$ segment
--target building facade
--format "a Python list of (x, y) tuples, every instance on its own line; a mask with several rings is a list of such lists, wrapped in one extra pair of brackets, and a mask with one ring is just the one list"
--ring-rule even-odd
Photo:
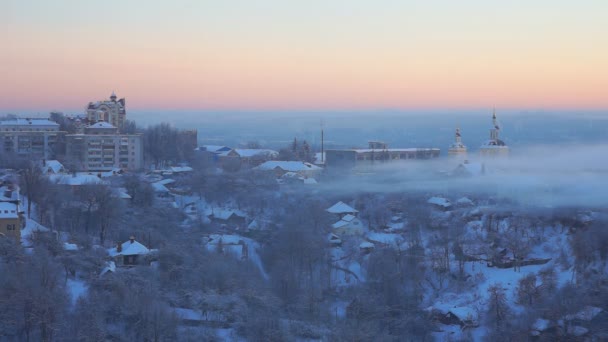
[(6, 184), (6, 181), (0, 188), (0, 237), (12, 237), (19, 241), (21, 237), (21, 229), (23, 228), (24, 222), (19, 206), (20, 205), (19, 188), (15, 184), (11, 183)]
[(70, 166), (81, 171), (110, 171), (115, 169), (132, 170), (138, 170), (144, 168), (143, 154), (143, 136), (140, 134), (118, 134), (118, 128), (106, 122), (98, 122), (85, 128), (83, 134), (74, 134), (66, 135), (66, 159)]
[(401, 160), (422, 159), (431, 159), (439, 157), (440, 153), (440, 148), (388, 148), (387, 144), (379, 142), (370, 142), (368, 149), (329, 149), (325, 151), (325, 163), (327, 168), (336, 167), (348, 167), (353, 168), (365, 166), (370, 166), (376, 163), (381, 163)]
[(59, 124), (47, 119), (29, 118), (24, 119), (20, 118), (0, 121), (0, 136), (1, 152), (7, 154), (30, 159), (51, 159), (55, 157), (55, 148), (65, 133), (59, 130)]
[(126, 119), (126, 110), (125, 97), (118, 100), (116, 94), (113, 92), (108, 100), (99, 101), (95, 102), (91, 102), (87, 105), (86, 112), (89, 123), (94, 123), (102, 121), (109, 123), (120, 129), (122, 128)]

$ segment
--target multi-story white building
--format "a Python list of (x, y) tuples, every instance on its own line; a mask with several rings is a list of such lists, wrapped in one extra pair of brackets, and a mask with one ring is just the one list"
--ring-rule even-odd
[(53, 121), (47, 119), (33, 118), (19, 118), (15, 119), (5, 120), (0, 121), (0, 144), (2, 153), (9, 154), (19, 157), (23, 157), (31, 159), (50, 159), (54, 158), (55, 152), (54, 148), (62, 135), (66, 133), (59, 131), (59, 124)]
[(109, 123), (118, 128), (122, 128), (126, 119), (126, 115), (125, 98), (117, 100), (117, 95), (113, 92), (111, 95), (109, 100), (98, 101), (89, 103), (86, 109), (87, 118), (90, 123), (100, 122), (101, 121)]
[(72, 168), (83, 171), (110, 171), (118, 168), (125, 170), (137, 170), (144, 167), (143, 156), (143, 136), (140, 134), (118, 134), (118, 128), (106, 122), (98, 122), (85, 128), (83, 134), (74, 134), (66, 135), (66, 160)]

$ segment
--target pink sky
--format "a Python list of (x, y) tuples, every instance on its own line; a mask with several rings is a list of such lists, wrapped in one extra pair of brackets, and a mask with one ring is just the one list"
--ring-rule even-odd
[[(239, 0), (234, 7), (195, 1), (178, 1), (175, 6), (153, 1), (142, 7), (117, 1), (76, 3), (67, 1), (28, 3), (10, 0), (8, 10), (0, 18), (8, 34), (0, 36), (0, 42), (4, 48), (0, 56), (0, 110), (81, 110), (87, 102), (106, 98), (114, 89), (120, 97), (126, 97), (129, 109), (268, 109), (489, 108), (608, 109), (608, 25), (601, 14), (608, 12), (607, 2), (589, 1), (584, 5), (562, 2), (541, 1), (533, 6), (519, 1), (500, 7), (476, 0), (464, 1), (457, 6), (447, 1), (435, 1), (430, 5), (415, 5), (392, 1), (364, 2), (360, 1), (312, 2), (309, 7), (276, 1), (262, 1), (257, 6)], [(106, 10), (120, 7), (119, 13)]]

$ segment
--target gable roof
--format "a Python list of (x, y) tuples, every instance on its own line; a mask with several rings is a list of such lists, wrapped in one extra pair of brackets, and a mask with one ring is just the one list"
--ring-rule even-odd
[(359, 212), (355, 209), (346, 204), (341, 201), (340, 201), (335, 204), (326, 210), (328, 212), (334, 214), (358, 213)]
[(61, 185), (66, 185), (77, 186), (89, 184), (99, 184), (104, 182), (97, 176), (90, 174), (63, 175), (59, 174), (60, 175), (50, 175), (49, 178), (51, 181)]
[(311, 171), (315, 171), (322, 170), (322, 168), (312, 164), (304, 162), (298, 161), (266, 161), (254, 169), (263, 170), (273, 170), (277, 168), (290, 172)]
[(450, 207), (451, 206), (451, 202), (448, 200), (444, 198), (440, 197), (431, 197), (427, 202), (427, 203), (432, 204), (446, 208)]
[(332, 228), (334, 228), (334, 229), (352, 225), (355, 226), (360, 226), (361, 224), (360, 220), (356, 217), (352, 215), (348, 215), (344, 216), (341, 220), (333, 224), (332, 223)]
[(45, 174), (50, 173), (48, 172), (57, 173), (64, 172), (65, 170), (64, 166), (57, 160), (47, 160), (42, 167), (42, 172)]
[(215, 153), (226, 152), (231, 150), (231, 148), (226, 146), (220, 145), (203, 145), (198, 148), (199, 151), (205, 151)]
[(216, 219), (225, 220), (231, 219), (229, 218), (233, 216), (233, 215), (240, 218), (245, 218), (248, 216), (243, 211), (234, 209), (213, 208), (207, 215), (208, 217), (212, 217)]
[(222, 156), (227, 156), (235, 153), (239, 156), (243, 158), (250, 158), (256, 156), (271, 158), (277, 157), (280, 154), (276, 151), (268, 149), (233, 149), (228, 151), (224, 151), (219, 154)]
[(9, 202), (0, 202), (0, 218), (18, 218), (18, 208), (17, 204)]
[(112, 129), (117, 128), (108, 122), (100, 121), (101, 122), (97, 122), (88, 126), (87, 128), (97, 128)]
[(108, 250), (108, 254), (113, 257), (123, 255), (143, 255), (147, 254), (151, 251), (142, 244), (134, 240), (128, 240), (122, 244), (122, 251), (117, 253), (116, 246)]

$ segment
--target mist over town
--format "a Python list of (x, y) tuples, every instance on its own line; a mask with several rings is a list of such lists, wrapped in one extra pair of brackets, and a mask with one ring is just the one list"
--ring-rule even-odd
[(221, 2), (5, 1), (0, 7), (0, 139), (0, 341), (608, 341), (608, 125), (607, 4), (598, 0), (579, 3), (554, 1), (494, 3), (479, 0), (424, 2), (309, 1), (302, 3), (269, 0)]

